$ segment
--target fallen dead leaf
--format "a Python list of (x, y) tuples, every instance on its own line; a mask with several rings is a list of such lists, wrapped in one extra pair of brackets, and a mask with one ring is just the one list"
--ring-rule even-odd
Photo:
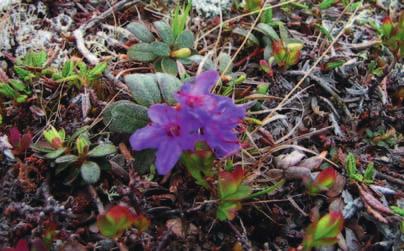
[(283, 154), (276, 157), (275, 158), (275, 163), (278, 168), (286, 169), (289, 167), (295, 166), (297, 164), (306, 156), (301, 152), (296, 150), (288, 154)]

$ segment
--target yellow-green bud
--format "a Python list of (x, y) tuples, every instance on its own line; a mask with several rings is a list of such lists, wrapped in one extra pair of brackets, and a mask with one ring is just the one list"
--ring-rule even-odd
[(176, 58), (186, 58), (190, 56), (192, 52), (191, 51), (189, 48), (182, 48), (171, 52), (170, 55), (171, 57)]

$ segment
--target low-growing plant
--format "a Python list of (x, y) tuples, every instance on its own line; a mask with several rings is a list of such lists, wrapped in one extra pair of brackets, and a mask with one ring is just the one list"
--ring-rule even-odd
[(66, 83), (70, 86), (76, 86), (79, 90), (83, 87), (93, 87), (97, 82), (107, 67), (107, 63), (103, 62), (98, 64), (93, 67), (90, 67), (81, 60), (77, 61), (67, 60), (64, 64), (61, 70), (49, 69), (46, 72), (50, 73), (53, 80), (59, 83)]
[(117, 205), (109, 209), (106, 213), (102, 214), (97, 217), (97, 225), (102, 235), (103, 235), (109, 238), (117, 238), (121, 236), (123, 232), (133, 226), (134, 226), (139, 230), (137, 231), (143, 232), (147, 230), (150, 224), (150, 220), (141, 214), (137, 215), (131, 212), (129, 208), (125, 206)]
[(30, 94), (32, 93), (29, 87), (21, 81), (16, 79), (12, 79), (7, 83), (0, 82), (0, 95), (5, 97), (18, 103), (22, 103), (26, 102)]
[[(102, 75), (107, 67), (107, 63), (105, 62), (100, 63), (93, 67), (90, 67), (81, 60), (67, 60), (61, 68), (59, 69), (52, 67), (46, 65), (48, 57), (45, 51), (38, 52), (29, 52), (24, 57), (17, 59), (14, 69), (18, 77), (24, 82), (29, 83), (33, 81), (34, 79), (44, 77), (49, 77), (57, 83), (67, 83), (69, 87), (72, 86), (76, 86), (79, 90), (83, 87), (92, 87)], [(27, 86), (19, 80), (14, 80), (8, 84), (10, 84), (20, 93), (31, 94)]]
[(375, 131), (373, 131), (369, 129), (366, 130), (366, 134), (369, 139), (368, 141), (370, 144), (388, 148), (394, 147), (397, 143), (403, 140), (403, 136), (399, 133), (393, 128), (391, 128), (387, 130), (380, 129)]
[(185, 30), (186, 24), (186, 20), (188, 16), (190, 6), (189, 3), (185, 9), (180, 12), (179, 8), (176, 9), (170, 25), (163, 21), (157, 21), (152, 24), (161, 40), (157, 41), (153, 34), (144, 23), (138, 22), (130, 23), (126, 28), (141, 42), (129, 48), (127, 53), (130, 59), (143, 62), (154, 62), (155, 69), (158, 71), (175, 75), (178, 73), (177, 60), (184, 64), (189, 64), (193, 62), (189, 59), (193, 53), (194, 39), (194, 35), (190, 30)]
[(241, 167), (237, 167), (231, 172), (227, 171), (223, 171), (219, 173), (218, 187), (218, 196), (219, 200), (217, 212), (216, 217), (220, 220), (233, 220), (238, 210), (241, 209), (241, 200), (248, 198), (251, 194), (251, 189), (248, 185), (242, 184), (245, 177), (244, 171)]
[(324, 191), (328, 190), (335, 184), (337, 176), (337, 173), (334, 168), (330, 167), (321, 171), (316, 177), (313, 181), (309, 181), (307, 185), (308, 190), (309, 194), (314, 195)]
[(157, 150), (156, 157), (156, 167), (159, 174), (164, 175), (169, 173), (184, 152), (190, 151), (194, 151), (196, 143), (201, 141), (207, 144), (214, 153), (216, 157), (220, 158), (237, 152), (240, 148), (235, 129), (244, 117), (245, 112), (243, 106), (236, 106), (230, 98), (212, 94), (211, 95), (210, 91), (219, 79), (219, 75), (214, 69), (203, 73), (190, 82), (184, 84), (176, 94), (174, 99), (178, 102), (175, 107), (165, 104), (154, 104), (148, 110), (148, 116), (151, 121), (149, 125), (141, 129), (136, 130), (129, 140), (133, 149), (137, 151), (152, 148)]
[[(288, 32), (283, 23), (278, 21), (276, 22), (272, 21), (260, 22), (255, 28), (262, 36), (258, 34), (250, 34), (249, 39), (250, 43), (252, 44), (264, 47), (264, 59), (260, 61), (261, 69), (267, 74), (271, 76), (273, 75), (272, 65), (277, 65), (281, 70), (285, 70), (298, 63), (301, 55), (301, 51), (304, 45), (301, 41), (288, 37)], [(243, 36), (247, 36), (248, 32), (241, 28), (236, 28), (232, 32)], [(279, 35), (274, 29), (272, 26), (277, 26), (279, 29)]]
[(34, 51), (30, 51), (22, 57), (19, 58), (18, 57), (14, 66), (14, 70), (20, 80), (30, 83), (33, 79), (38, 78), (42, 75), (42, 71), (45, 67), (48, 60), (47, 52), (43, 51), (36, 52)]
[(335, 244), (337, 241), (337, 237), (343, 229), (343, 225), (344, 221), (343, 216), (340, 212), (333, 211), (314, 222), (310, 224), (307, 228), (305, 232), (303, 244), (303, 250), (310, 250), (315, 247), (329, 246)]
[(14, 155), (18, 155), (22, 154), (27, 150), (29, 149), (30, 145), (32, 142), (32, 136), (31, 132), (29, 132), (22, 134), (21, 133), (18, 128), (14, 127), (9, 130), (8, 137), (10, 143), (13, 147), (12, 152)]
[(243, 4), (243, 8), (248, 12), (256, 11), (262, 7), (263, 1), (261, 0), (245, 0)]
[(79, 174), (86, 183), (91, 184), (96, 183), (99, 179), (101, 173), (101, 169), (99, 163), (105, 163), (104, 158), (107, 156), (116, 152), (116, 148), (113, 144), (107, 143), (101, 143), (92, 148), (88, 133), (85, 129), (80, 129), (73, 135), (67, 139), (64, 130), (62, 129), (58, 131), (52, 125), (50, 128), (44, 131), (43, 135), (46, 141), (37, 144), (32, 148), (44, 153), (46, 158), (53, 160), (56, 165), (56, 175), (66, 171), (68, 175), (65, 180), (65, 184), (70, 184), (75, 181)]
[(361, 174), (357, 168), (355, 155), (351, 153), (349, 153), (346, 158), (346, 162), (345, 166), (347, 171), (348, 176), (353, 180), (366, 183), (373, 183), (374, 177), (376, 173), (376, 171), (372, 162), (369, 163), (366, 168), (363, 174)]
[(396, 23), (392, 21), (391, 17), (387, 16), (382, 19), (380, 23), (372, 20), (369, 21), (370, 25), (374, 28), (379, 35), (381, 39), (383, 44), (399, 57), (403, 57), (404, 53), (404, 13), (402, 13)]

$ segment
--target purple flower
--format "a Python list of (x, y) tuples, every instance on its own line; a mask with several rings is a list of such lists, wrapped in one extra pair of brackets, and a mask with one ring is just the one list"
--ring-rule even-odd
[(210, 94), (210, 90), (219, 78), (219, 74), (214, 69), (200, 74), (195, 80), (184, 84), (180, 91), (176, 95), (177, 100), (185, 111), (190, 114), (199, 121), (201, 128), (202, 139), (205, 140), (219, 158), (229, 155), (239, 150), (240, 146), (235, 133), (235, 129), (239, 122), (244, 118), (245, 114), (244, 108), (235, 105), (230, 98), (216, 95)]
[(201, 129), (202, 135), (202, 139), (207, 142), (214, 152), (217, 157), (220, 158), (230, 155), (238, 151), (240, 148), (239, 142), (237, 138), (235, 130), (238, 124), (241, 122), (245, 115), (244, 107), (236, 106), (231, 99), (226, 97), (217, 96), (213, 101), (212, 109), (208, 111), (201, 111), (195, 116), (202, 125)]
[(176, 109), (167, 105), (161, 104), (152, 105), (147, 112), (151, 122), (147, 127), (138, 130), (131, 136), (130, 141), (131, 145), (134, 150), (141, 150), (151, 148), (157, 149), (156, 160), (156, 167), (159, 174), (164, 175), (168, 173), (174, 166), (180, 157), (183, 151), (194, 150), (195, 144), (199, 141), (205, 141), (214, 152), (217, 157), (221, 158), (234, 153), (240, 149), (240, 145), (238, 141), (236, 131), (237, 125), (241, 122), (245, 115), (245, 111), (244, 107), (235, 105), (230, 98), (209, 93), (219, 78), (219, 74), (215, 71), (211, 70), (201, 74), (193, 80), (184, 84), (181, 89), (175, 96), (179, 104)]
[(141, 150), (151, 148), (157, 149), (156, 158), (156, 167), (159, 174), (164, 175), (168, 173), (175, 165), (184, 150), (193, 150), (196, 142), (201, 139), (197, 132), (199, 125), (193, 117), (181, 111), (164, 104), (157, 104), (150, 107), (148, 111), (148, 115), (152, 123), (144, 128), (137, 130), (130, 138), (130, 144), (134, 150)]
[(210, 105), (210, 102), (213, 95), (210, 94), (210, 91), (215, 84), (219, 78), (219, 76), (217, 72), (213, 70), (209, 70), (202, 73), (193, 80), (184, 84), (181, 89), (175, 96), (176, 100), (183, 106), (190, 108), (203, 109), (205, 105)]

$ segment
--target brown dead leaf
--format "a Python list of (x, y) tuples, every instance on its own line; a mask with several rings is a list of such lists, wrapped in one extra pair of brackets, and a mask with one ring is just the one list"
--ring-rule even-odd
[(342, 199), (341, 198), (337, 198), (335, 199), (331, 202), (329, 206), (329, 210), (330, 212), (333, 211), (340, 211), (342, 212), (344, 208), (345, 205)]
[(374, 217), (379, 221), (383, 223), (388, 224), (388, 220), (381, 214), (370, 206), (369, 204), (365, 203), (364, 203), (368, 213)]
[(361, 197), (365, 204), (365, 205), (369, 205), (372, 209), (379, 211), (376, 213), (381, 212), (387, 214), (393, 214), (393, 213), (389, 208), (384, 205), (376, 198), (372, 195), (370, 191), (363, 186), (358, 184), (357, 186), (358, 186)]
[(285, 178), (289, 180), (298, 179), (305, 179), (310, 178), (311, 171), (307, 168), (298, 166), (294, 166), (286, 169), (284, 174)]
[(286, 169), (289, 167), (295, 166), (297, 164), (306, 156), (301, 152), (296, 150), (288, 154), (283, 154), (276, 157), (275, 158), (275, 163), (277, 167), (282, 169)]
[(343, 190), (345, 186), (346, 182), (346, 181), (345, 177), (338, 173), (336, 178), (336, 182), (334, 184), (327, 192), (327, 196), (330, 197), (335, 197), (342, 193)]
[(185, 233), (184, 231), (182, 222), (180, 218), (174, 218), (176, 219), (171, 219), (167, 220), (166, 225), (167, 229), (171, 230), (176, 236), (180, 238), (184, 238), (185, 237)]
[(324, 151), (319, 154), (319, 155), (308, 158), (303, 160), (299, 162), (298, 166), (303, 167), (305, 167), (311, 170), (315, 170), (319, 168), (322, 163), (328, 152), (326, 151)]

